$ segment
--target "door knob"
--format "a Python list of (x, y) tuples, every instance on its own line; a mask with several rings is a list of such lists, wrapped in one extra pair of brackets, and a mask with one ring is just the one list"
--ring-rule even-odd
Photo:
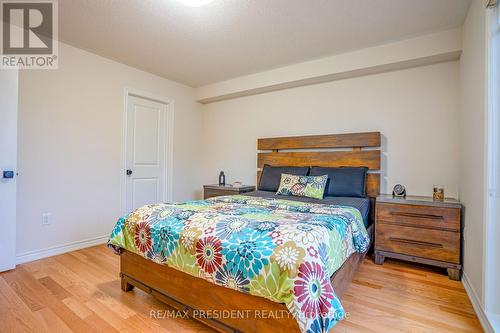
[(126, 170), (126, 175), (130, 176), (131, 174), (132, 176), (133, 171), (129, 169)]

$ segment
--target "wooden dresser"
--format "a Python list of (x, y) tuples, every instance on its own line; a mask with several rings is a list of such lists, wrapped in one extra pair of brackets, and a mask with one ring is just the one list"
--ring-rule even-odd
[(462, 241), (461, 204), (457, 200), (449, 199), (442, 201), (433, 201), (432, 197), (408, 196), (404, 198), (394, 198), (390, 195), (379, 195), (376, 200), (375, 254), (375, 262), (382, 265), (386, 257), (394, 258), (427, 264), (446, 268), (450, 279), (459, 280), (461, 275), (461, 247)]
[(242, 194), (248, 192), (255, 191), (255, 186), (243, 185), (239, 187), (235, 187), (231, 185), (226, 185), (222, 186), (216, 185), (204, 185), (204, 199), (206, 199), (217, 196), (233, 195), (238, 194)]

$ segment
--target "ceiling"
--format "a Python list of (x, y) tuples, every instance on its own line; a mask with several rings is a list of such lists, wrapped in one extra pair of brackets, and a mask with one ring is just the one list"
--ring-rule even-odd
[(300, 62), (461, 26), (465, 18), (471, 0), (214, 0), (211, 4), (196, 8), (184, 6), (177, 0), (59, 0), (59, 33), (61, 41), (149, 72), (195, 87)]

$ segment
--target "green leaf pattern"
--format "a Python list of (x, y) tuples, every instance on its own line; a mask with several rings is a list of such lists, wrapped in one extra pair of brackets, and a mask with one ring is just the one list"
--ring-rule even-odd
[(289, 279), (287, 271), (282, 271), (277, 263), (273, 262), (263, 268), (259, 276), (258, 276), (250, 282), (250, 291), (253, 293), (279, 303), (288, 303), (293, 296), (291, 291), (293, 280)]

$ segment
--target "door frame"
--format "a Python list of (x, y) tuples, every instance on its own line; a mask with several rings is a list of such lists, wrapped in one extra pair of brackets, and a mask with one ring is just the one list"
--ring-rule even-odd
[(173, 168), (173, 151), (174, 129), (174, 100), (168, 97), (157, 95), (137, 89), (128, 87), (124, 89), (124, 102), (122, 128), (122, 156), (120, 170), (120, 214), (124, 214), (128, 213), (126, 210), (126, 167), (126, 153), (127, 149), (126, 145), (127, 141), (127, 123), (128, 97), (131, 96), (148, 100), (166, 105), (165, 127), (167, 132), (165, 137), (166, 155), (166, 161), (165, 165), (166, 169), (164, 192), (162, 202), (172, 202)]

